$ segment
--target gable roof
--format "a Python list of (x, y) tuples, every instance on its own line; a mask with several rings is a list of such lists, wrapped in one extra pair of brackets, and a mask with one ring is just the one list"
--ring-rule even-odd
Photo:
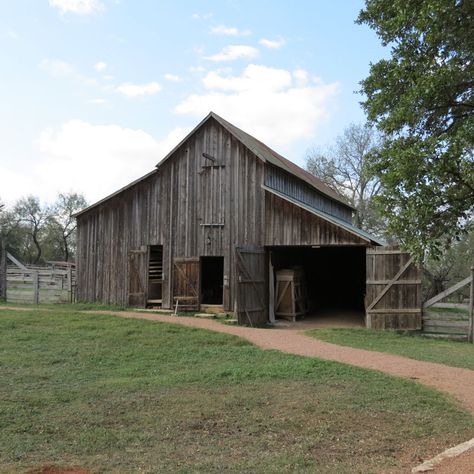
[(319, 192), (352, 209), (354, 209), (340, 194), (325, 184), (322, 180), (285, 158), (257, 139), (237, 127), (211, 111), (186, 137), (157, 164), (157, 168), (170, 158), (194, 133), (212, 118), (215, 120), (225, 129), (264, 162), (267, 162), (291, 174), (304, 181)]

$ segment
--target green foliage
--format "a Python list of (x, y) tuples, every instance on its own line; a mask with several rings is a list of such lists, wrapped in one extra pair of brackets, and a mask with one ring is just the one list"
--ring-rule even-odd
[(435, 258), (465, 231), (474, 212), (474, 36), (471, 31), (474, 20), (474, 2), (464, 0), (367, 0), (365, 9), (360, 13), (357, 21), (367, 25), (376, 31), (383, 44), (391, 48), (391, 56), (372, 65), (369, 76), (362, 82), (362, 91), (366, 97), (363, 105), (369, 117), (387, 137), (383, 147), (373, 160), (373, 170), (380, 177), (384, 192), (378, 199), (381, 212), (388, 218), (389, 230), (398, 237), (403, 246), (422, 258), (427, 251)]
[(343, 134), (337, 137), (333, 146), (325, 150), (312, 150), (307, 154), (306, 163), (307, 170), (321, 179), (330, 187), (346, 198), (347, 202), (355, 208), (354, 224), (358, 227), (379, 236), (383, 234), (384, 222), (374, 204), (374, 198), (379, 195), (381, 190), (380, 181), (370, 168), (370, 155), (376, 151), (381, 145), (381, 140), (379, 135), (374, 129), (367, 125), (360, 125), (352, 124), (344, 130)]
[(59, 194), (57, 200), (51, 205), (43, 205), (37, 197), (31, 196), (21, 199), (10, 209), (4, 207), (0, 212), (0, 239), (5, 241), (8, 250), (25, 263), (42, 263), (46, 261), (68, 261), (74, 256), (75, 248), (76, 224), (74, 213), (87, 206), (85, 199), (82, 195), (74, 193)]
[[(424, 299), (428, 299), (467, 277), (470, 273), (470, 269), (474, 262), (474, 229), (471, 229), (469, 232), (462, 236), (458, 242), (455, 242), (436, 259), (428, 256), (423, 266), (423, 275), (424, 273), (423, 287)], [(469, 286), (466, 286), (448, 298), (454, 302), (462, 302), (463, 298), (469, 298)]]
[[(413, 359), (439, 363), (454, 367), (459, 367), (474, 370), (474, 345), (463, 342), (435, 339), (429, 339), (422, 336), (408, 335), (390, 331), (376, 331), (365, 329), (317, 329), (306, 332), (307, 334), (324, 341), (340, 345), (398, 355)], [(467, 316), (467, 312), (456, 311), (462, 316)], [(442, 312), (448, 312), (444, 308)]]
[(332, 362), (261, 350), (241, 339), (232, 336), (167, 324), (63, 311), (62, 307), (54, 311), (2, 311), (0, 331), (3, 336), (0, 363), (0, 471), (21, 472), (49, 463), (64, 466), (78, 465), (93, 472), (221, 472), (224, 465), (228, 472), (306, 472), (337, 473), (405, 471), (420, 459), (468, 438), (474, 426), (470, 416), (443, 395), (411, 381), (390, 377), (381, 373)]

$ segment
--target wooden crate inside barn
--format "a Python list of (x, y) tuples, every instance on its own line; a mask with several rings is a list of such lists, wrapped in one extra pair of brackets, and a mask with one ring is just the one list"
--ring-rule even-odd
[(303, 294), (303, 275), (301, 271), (297, 269), (284, 269), (276, 272), (276, 284), (275, 299), (276, 297), (275, 312), (275, 316), (295, 321), (297, 316), (301, 316), (305, 314), (306, 310), (306, 306)]

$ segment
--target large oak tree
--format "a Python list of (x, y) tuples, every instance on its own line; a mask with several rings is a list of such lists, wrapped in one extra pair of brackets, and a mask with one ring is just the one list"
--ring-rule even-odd
[(390, 57), (371, 65), (370, 74), (362, 83), (362, 91), (366, 97), (363, 105), (371, 121), (375, 123), (387, 138), (380, 152), (375, 155), (372, 168), (380, 178), (384, 192), (378, 202), (389, 223), (389, 230), (396, 235), (404, 246), (422, 258), (427, 252), (435, 256), (464, 232), (472, 221), (474, 208), (474, 33), (474, 2), (470, 0), (367, 0), (365, 9), (361, 11), (357, 21), (374, 29), (384, 45), (391, 47)]

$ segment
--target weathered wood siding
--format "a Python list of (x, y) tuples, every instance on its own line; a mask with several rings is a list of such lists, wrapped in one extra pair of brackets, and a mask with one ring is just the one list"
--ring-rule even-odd
[(283, 170), (272, 165), (267, 165), (265, 172), (265, 185), (288, 196), (316, 209), (337, 217), (347, 222), (352, 223), (352, 212), (351, 208), (340, 203), (324, 195), (300, 179), (290, 174)]
[(276, 245), (283, 245), (287, 246), (300, 245), (368, 245), (368, 242), (347, 231), (341, 227), (335, 225), (269, 192), (266, 192), (265, 201), (265, 215), (266, 219), (265, 232), (265, 245), (271, 246)]
[[(237, 245), (262, 245), (265, 206), (262, 186), (264, 177), (264, 164), (214, 120), (210, 120), (201, 128), (162, 165), (156, 173), (78, 217), (78, 299), (85, 301), (100, 301), (127, 305), (128, 278), (127, 257), (129, 250), (138, 249), (143, 245), (163, 245), (163, 307), (170, 307), (172, 300), (173, 257), (224, 256), (224, 274), (230, 283), (224, 290), (224, 307), (231, 311), (233, 303), (234, 285), (233, 276), (235, 272), (234, 249)], [(211, 163), (202, 156), (203, 152), (215, 157), (219, 166), (209, 167)]]
[(417, 330), (421, 329), (421, 269), (414, 262), (409, 254), (401, 251), (396, 247), (386, 246), (388, 247), (375, 247), (367, 249), (366, 264), (366, 305), (367, 327), (375, 329), (396, 329)]

